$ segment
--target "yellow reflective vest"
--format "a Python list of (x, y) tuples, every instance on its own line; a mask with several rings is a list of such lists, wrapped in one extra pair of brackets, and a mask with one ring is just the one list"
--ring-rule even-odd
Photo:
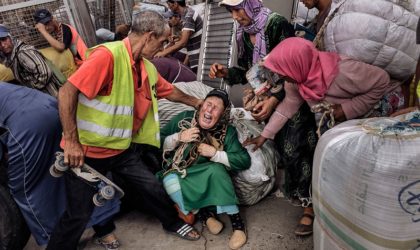
[[(145, 59), (143, 59), (148, 76), (152, 100), (152, 105), (138, 133), (133, 135), (134, 86), (130, 58), (127, 49), (122, 41), (107, 43), (98, 46), (104, 46), (112, 52), (114, 60), (113, 83), (111, 93), (107, 96), (96, 96), (92, 101), (82, 94), (79, 94), (77, 113), (77, 124), (80, 142), (84, 145), (114, 149), (126, 149), (130, 146), (131, 142), (142, 143), (160, 147), (158, 111), (155, 85), (158, 79), (157, 71), (153, 64)], [(87, 59), (94, 48), (87, 50), (86, 55)]]

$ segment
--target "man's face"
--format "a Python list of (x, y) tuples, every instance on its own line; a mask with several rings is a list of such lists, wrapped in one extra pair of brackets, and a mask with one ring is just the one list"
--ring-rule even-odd
[(180, 24), (180, 19), (181, 21), (180, 17), (176, 16), (171, 16), (173, 17), (169, 18), (168, 23), (170, 27), (175, 27)]
[(162, 51), (164, 47), (164, 45), (168, 43), (168, 39), (170, 34), (170, 29), (168, 28), (167, 27), (162, 35), (163, 36), (157, 37), (153, 34), (150, 35), (150, 37), (143, 48), (141, 52), (141, 55), (147, 59), (153, 59), (154, 55), (160, 51)]
[(45, 27), (46, 31), (51, 34), (52, 33), (55, 31), (58, 26), (56, 23), (57, 22), (53, 19), (51, 20), (43, 25), (45, 25)]
[(174, 2), (167, 1), (168, 8), (172, 11), (174, 12), (176, 9), (176, 4), (178, 3)]
[(0, 38), (0, 51), (6, 55), (8, 55), (12, 53), (14, 46), (10, 37), (8, 36), (6, 37)]
[(312, 9), (313, 8), (318, 4), (319, 0), (300, 0), (308, 9)]
[(210, 96), (204, 101), (200, 109), (199, 120), (199, 124), (201, 128), (206, 129), (210, 129), (214, 127), (221, 117), (224, 111), (224, 105), (222, 99), (218, 97), (214, 96)]
[(239, 26), (246, 26), (250, 25), (252, 21), (251, 19), (246, 13), (244, 9), (233, 9), (231, 10), (232, 18), (235, 20), (241, 25)]

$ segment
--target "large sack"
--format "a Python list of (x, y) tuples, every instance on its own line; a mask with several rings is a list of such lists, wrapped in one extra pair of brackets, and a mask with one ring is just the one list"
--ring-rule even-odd
[(49, 48), (40, 49), (39, 51), (57, 67), (64, 75), (67, 78), (76, 71), (77, 68), (73, 58), (73, 56), (70, 50), (68, 49), (60, 53), (60, 52), (51, 47), (47, 47)]
[[(235, 173), (232, 178), (240, 204), (245, 205), (252, 205), (256, 203), (266, 196), (273, 188), (275, 184), (275, 180), (277, 165), (279, 160), (279, 156), (276, 150), (273, 142), (270, 141), (265, 143), (261, 149), (254, 152), (251, 151), (252, 146), (246, 147), (251, 156), (251, 165), (250, 169)], [(242, 143), (249, 135), (257, 136), (262, 132), (263, 126), (254, 120), (250, 120), (250, 115), (242, 109), (232, 109), (231, 117), (232, 123), (237, 129), (239, 139)], [(165, 125), (175, 116), (179, 113), (186, 110), (192, 110), (193, 108), (183, 104), (171, 102), (165, 99), (158, 100), (159, 106), (159, 117), (162, 128)], [(178, 88), (190, 95), (203, 99), (212, 88), (199, 82), (183, 82), (173, 84)]]
[(420, 126), (420, 112), (397, 118), (376, 118), (361, 120), (354, 120), (343, 123), (329, 130), (320, 138), (315, 152), (312, 183), (313, 187), (313, 199), (316, 217), (316, 230), (314, 230), (314, 249), (416, 249), (420, 244), (420, 127), (414, 127), (403, 121), (411, 120)]
[(350, 56), (364, 62), (378, 66), (384, 69), (395, 79), (404, 80), (414, 73), (416, 65), (420, 52), (420, 47), (416, 45), (416, 29), (420, 7), (420, 0), (403, 1), (399, 0), (395, 0), (391, 1), (387, 0), (342, 0), (341, 2), (334, 5), (330, 13), (334, 12), (334, 8), (338, 6), (338, 11), (328, 24), (326, 28), (323, 41), (326, 51), (333, 51)]

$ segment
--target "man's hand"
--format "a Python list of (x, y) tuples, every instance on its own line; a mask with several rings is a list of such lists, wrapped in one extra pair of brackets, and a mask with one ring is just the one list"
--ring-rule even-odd
[(251, 113), (251, 114), (254, 118), (256, 120), (260, 122), (265, 120), (270, 117), (270, 116), (279, 102), (278, 99), (273, 96), (271, 96), (271, 97), (256, 104)]
[(166, 52), (165, 54), (162, 50), (161, 52), (156, 53), (154, 57), (155, 58), (159, 58), (168, 56), (166, 54)]
[(202, 156), (211, 158), (212, 157), (216, 154), (216, 148), (210, 145), (203, 143), (201, 143), (198, 148), (198, 153)]
[(35, 26), (35, 27), (39, 32), (43, 32), (47, 30), (46, 29), (45, 25), (41, 23), (37, 23)]
[(259, 137), (253, 138), (248, 138), (241, 144), (245, 147), (252, 144), (255, 144), (255, 146), (252, 150), (252, 152), (254, 152), (258, 149), (264, 144), (267, 139), (261, 135), (257, 136)]
[(65, 141), (64, 152), (64, 164), (65, 164), (72, 168), (76, 168), (81, 167), (84, 163), (84, 154), (83, 150), (82, 145), (78, 142)]
[(195, 127), (191, 128), (190, 128), (183, 131), (179, 132), (179, 141), (182, 142), (186, 143), (196, 141), (198, 140), (200, 135), (199, 134), (199, 128)]
[(213, 79), (217, 77), (218, 78), (222, 78), (227, 76), (228, 74), (228, 70), (222, 65), (218, 63), (213, 63), (215, 64), (211, 65), (209, 75), (210, 78)]
[(202, 104), (203, 104), (204, 100), (202, 99), (197, 99), (196, 104), (194, 106), (195, 109), (198, 110), (200, 109)]

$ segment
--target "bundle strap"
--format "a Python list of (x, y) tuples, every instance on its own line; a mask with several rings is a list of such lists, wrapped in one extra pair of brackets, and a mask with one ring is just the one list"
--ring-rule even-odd
[(321, 128), (327, 118), (327, 116), (329, 116), (329, 120), (326, 124), (329, 129), (333, 127), (335, 124), (334, 114), (334, 110), (333, 105), (327, 102), (324, 101), (311, 107), (311, 111), (314, 113), (322, 113), (322, 115), (318, 124), (318, 127), (316, 132), (319, 138), (320, 136), (321, 138)]

